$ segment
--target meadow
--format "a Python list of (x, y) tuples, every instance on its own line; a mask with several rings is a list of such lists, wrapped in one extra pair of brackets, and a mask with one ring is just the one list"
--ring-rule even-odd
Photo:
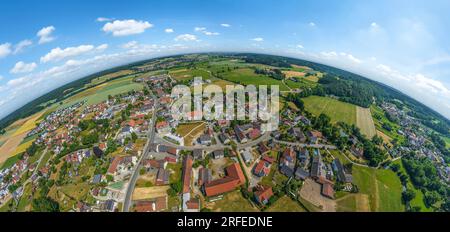
[(371, 113), (369, 108), (364, 108), (357, 106), (356, 109), (356, 117), (357, 121), (356, 125), (361, 129), (361, 132), (369, 138), (371, 138), (377, 134)]
[(228, 81), (245, 85), (269, 85), (267, 86), (274, 85), (278, 85), (280, 91), (286, 91), (290, 89), (282, 82), (282, 81), (274, 79), (264, 75), (255, 74), (253, 69), (248, 68), (239, 68), (241, 69), (236, 69), (229, 72), (221, 73), (221, 78), (222, 78)]
[(306, 110), (313, 114), (317, 116), (323, 113), (329, 116), (332, 122), (335, 123), (340, 121), (344, 122), (348, 124), (356, 124), (356, 106), (348, 103), (343, 102), (330, 98), (326, 97), (314, 96), (310, 96), (302, 99), (304, 100)]
[(293, 200), (289, 197), (285, 195), (277, 200), (277, 201), (266, 210), (268, 212), (307, 212), (307, 210), (296, 201)]

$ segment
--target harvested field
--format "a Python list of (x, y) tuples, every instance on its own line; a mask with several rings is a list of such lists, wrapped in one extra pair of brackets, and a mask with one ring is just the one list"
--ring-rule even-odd
[(356, 109), (356, 117), (357, 125), (361, 130), (361, 132), (369, 138), (371, 138), (377, 134), (373, 120), (370, 110), (370, 108), (364, 108), (357, 106)]

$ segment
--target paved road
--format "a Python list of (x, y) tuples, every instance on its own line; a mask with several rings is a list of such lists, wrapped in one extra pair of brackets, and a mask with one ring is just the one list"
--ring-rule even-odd
[(312, 148), (323, 149), (333, 150), (337, 149), (336, 146), (332, 145), (322, 144), (308, 144), (304, 143), (290, 142), (282, 141), (274, 139), (274, 142), (281, 144), (289, 145), (293, 146), (306, 147)]
[(148, 139), (146, 144), (144, 147), (143, 153), (135, 166), (127, 188), (122, 211), (125, 212), (129, 212), (130, 207), (131, 203), (131, 197), (139, 175), (139, 171), (142, 165), (142, 161), (148, 156), (149, 152), (149, 148), (152, 143), (153, 143), (155, 136), (155, 128), (156, 116), (159, 105), (159, 103), (156, 98), (155, 96), (152, 96), (154, 101), (154, 105), (152, 117), (150, 120), (149, 125)]

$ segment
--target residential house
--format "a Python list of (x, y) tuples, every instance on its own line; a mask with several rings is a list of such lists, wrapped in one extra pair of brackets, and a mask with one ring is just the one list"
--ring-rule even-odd
[(257, 186), (256, 189), (256, 191), (254, 193), (255, 199), (258, 203), (262, 205), (266, 205), (274, 194), (272, 190), (272, 187)]

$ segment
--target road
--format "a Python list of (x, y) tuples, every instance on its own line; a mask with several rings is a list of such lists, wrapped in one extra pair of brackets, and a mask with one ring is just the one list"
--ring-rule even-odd
[(152, 116), (149, 123), (148, 139), (146, 144), (144, 147), (143, 153), (135, 166), (131, 177), (127, 187), (125, 198), (123, 203), (123, 207), (122, 211), (125, 212), (129, 212), (130, 207), (131, 203), (131, 197), (139, 175), (139, 171), (142, 165), (142, 161), (146, 159), (149, 153), (149, 149), (150, 145), (154, 142), (155, 134), (155, 127), (156, 117), (157, 111), (159, 107), (159, 103), (154, 95), (152, 95), (153, 101), (154, 99), (154, 104)]
[(322, 144), (308, 144), (304, 143), (290, 142), (282, 141), (274, 139), (274, 142), (281, 144), (283, 144), (293, 146), (305, 147), (321, 149), (333, 150), (337, 149), (336, 146), (332, 145)]

